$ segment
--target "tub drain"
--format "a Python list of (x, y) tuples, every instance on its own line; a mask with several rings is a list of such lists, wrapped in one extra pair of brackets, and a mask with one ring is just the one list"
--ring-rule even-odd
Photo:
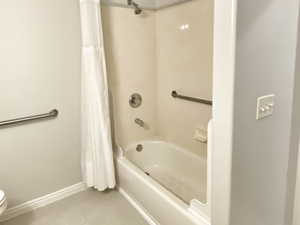
[(146, 172), (144, 173), (148, 176), (150, 176), (150, 173)]

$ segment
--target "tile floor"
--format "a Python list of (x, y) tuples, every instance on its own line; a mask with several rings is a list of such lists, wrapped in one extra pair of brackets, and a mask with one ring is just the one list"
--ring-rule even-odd
[(92, 190), (87, 190), (74, 195), (65, 199), (23, 215), (17, 217), (5, 222), (0, 223), (0, 225), (148, 225), (139, 214), (118, 191), (111, 191), (103, 193)]

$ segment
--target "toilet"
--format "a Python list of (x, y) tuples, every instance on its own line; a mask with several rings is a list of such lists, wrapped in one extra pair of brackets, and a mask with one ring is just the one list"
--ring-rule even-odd
[(6, 210), (7, 206), (7, 200), (4, 192), (0, 190), (0, 215)]

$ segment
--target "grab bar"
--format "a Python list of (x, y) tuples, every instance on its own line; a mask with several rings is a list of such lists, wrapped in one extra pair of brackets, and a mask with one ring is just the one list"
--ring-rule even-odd
[(171, 95), (172, 97), (181, 99), (194, 102), (200, 103), (208, 105), (212, 105), (214, 103), (210, 100), (208, 100), (192, 97), (186, 96), (178, 94), (174, 89), (171, 93)]
[(57, 109), (53, 109), (48, 113), (35, 115), (14, 119), (2, 121), (0, 121), (0, 127), (4, 126), (13, 125), (26, 122), (38, 120), (46, 118), (50, 118), (57, 117), (58, 115), (58, 111)]

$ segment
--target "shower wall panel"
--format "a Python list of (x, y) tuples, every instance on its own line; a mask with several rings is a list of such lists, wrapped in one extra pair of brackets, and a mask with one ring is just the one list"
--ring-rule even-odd
[[(155, 16), (154, 12), (144, 10), (143, 15), (138, 16), (133, 13), (132, 9), (116, 7), (102, 6), (102, 12), (104, 31), (104, 38), (111, 97), (115, 139), (118, 145), (125, 147), (130, 143), (146, 139), (152, 139), (156, 134), (156, 128), (157, 124), (156, 111), (157, 108), (156, 97), (157, 90), (156, 85), (156, 69), (155, 52), (156, 48), (155, 33)], [(143, 98), (142, 105), (138, 108), (130, 108), (129, 103), (130, 95), (134, 93), (140, 93)], [(141, 118), (145, 123), (145, 129), (134, 123), (135, 118)]]
[[(176, 90), (180, 93), (206, 99), (212, 99), (212, 51), (213, 29), (213, 2), (209, 0), (195, 0), (167, 8), (154, 11), (144, 10), (141, 15), (135, 15), (133, 9), (127, 8), (103, 6), (102, 11), (104, 26), (104, 38), (106, 50), (108, 74), (112, 99), (114, 123), (116, 142), (124, 148), (131, 143), (147, 139), (160, 139), (174, 143), (199, 155), (206, 157), (206, 144), (193, 139), (196, 128), (206, 130), (208, 122), (211, 117), (211, 106), (171, 98), (171, 91)], [(135, 109), (131, 108), (128, 103), (130, 95), (135, 92), (140, 93), (143, 98), (142, 106)], [(146, 123), (145, 129), (134, 123), (134, 118), (140, 118)]]
[(207, 124), (211, 117), (211, 106), (172, 98), (170, 94), (172, 90), (177, 90), (180, 94), (208, 99), (212, 99), (212, 70), (213, 26), (213, 1), (209, 0), (197, 0), (157, 11), (156, 14), (157, 67), (158, 111), (158, 129), (159, 134), (163, 139), (181, 146), (195, 153), (206, 156), (206, 144), (193, 139), (194, 133), (197, 128), (203, 129), (207, 129)]

